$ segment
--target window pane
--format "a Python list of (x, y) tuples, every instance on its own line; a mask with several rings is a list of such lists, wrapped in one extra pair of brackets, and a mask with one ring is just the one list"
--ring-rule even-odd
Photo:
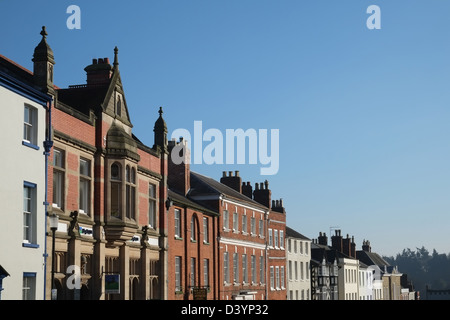
[(80, 174), (86, 176), (91, 176), (90, 171), (90, 160), (80, 159)]
[(116, 183), (115, 182), (111, 183), (111, 216), (118, 218), (121, 218), (121, 187), (120, 183)]
[(79, 206), (80, 210), (84, 211), (85, 214), (89, 213), (90, 195), (90, 180), (85, 179), (81, 178), (80, 181), (80, 193)]

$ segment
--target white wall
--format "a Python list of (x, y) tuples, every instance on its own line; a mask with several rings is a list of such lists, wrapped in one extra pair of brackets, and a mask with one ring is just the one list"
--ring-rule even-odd
[[(45, 124), (46, 112), (44, 107), (1, 86), (0, 87), (0, 109), (2, 113), (0, 120), (1, 135), (0, 146), (3, 154), (0, 169), (0, 214), (2, 230), (0, 232), (0, 264), (11, 275), (3, 280), (3, 290), (1, 294), (2, 300), (22, 300), (23, 272), (36, 273), (36, 300), (42, 300), (44, 295), (44, 260), (43, 255), (45, 248), (45, 208), (44, 204), (45, 196), (45, 159), (43, 145), (45, 138)], [(23, 247), (23, 194), (24, 180), (36, 184), (36, 243), (39, 248)], [(38, 111), (38, 130), (37, 142), (39, 150), (22, 145), (24, 120), (24, 107), (25, 103), (35, 107)]]
[[(286, 268), (287, 270), (286, 276), (287, 282), (287, 299), (291, 301), (291, 291), (292, 293), (292, 300), (311, 300), (311, 283), (310, 272), (311, 248), (311, 241), (297, 238), (287, 237), (286, 241), (287, 251), (286, 249), (287, 260), (286, 258), (287, 264)], [(297, 276), (296, 278), (295, 266), (297, 261)], [(301, 268), (303, 265), (303, 279)], [(292, 274), (292, 279), (290, 279), (290, 274)], [(303, 293), (303, 299), (302, 296), (302, 291)]]

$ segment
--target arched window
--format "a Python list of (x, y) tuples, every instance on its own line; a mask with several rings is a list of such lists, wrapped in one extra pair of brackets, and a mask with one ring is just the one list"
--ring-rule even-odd
[(192, 216), (191, 221), (191, 239), (192, 241), (196, 241), (197, 240), (196, 237), (197, 230), (196, 225), (196, 221), (195, 216)]
[(111, 166), (111, 216), (120, 219), (122, 216), (122, 204), (121, 181), (121, 166), (117, 163), (113, 163)]
[(128, 165), (126, 168), (126, 217), (130, 219), (135, 219), (135, 205), (136, 185), (136, 173), (135, 168), (130, 168)]

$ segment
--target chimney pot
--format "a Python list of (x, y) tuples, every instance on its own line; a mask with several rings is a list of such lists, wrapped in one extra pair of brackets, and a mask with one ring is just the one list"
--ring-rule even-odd
[(93, 59), (93, 63), (95, 66), (98, 62), (97, 59)]
[(236, 170), (235, 172), (235, 176), (238, 177), (239, 177), (239, 171)]
[(229, 171), (229, 177), (233, 177), (233, 171)]
[(110, 64), (109, 58), (104, 58), (104, 63), (106, 64)]
[(223, 171), (223, 177), (226, 177), (226, 171)]
[(103, 64), (104, 63), (102, 58), (99, 58), (98, 61), (99, 64)]

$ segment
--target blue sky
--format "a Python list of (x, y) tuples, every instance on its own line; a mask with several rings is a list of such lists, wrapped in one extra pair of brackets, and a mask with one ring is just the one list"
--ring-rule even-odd
[[(170, 132), (181, 127), (193, 132), (194, 121), (202, 121), (204, 130), (213, 128), (225, 133), (225, 129), (279, 129), (279, 172), (272, 176), (260, 176), (260, 165), (192, 165), (194, 171), (219, 179), (223, 171), (238, 170), (245, 181), (258, 182), (269, 181), (273, 199), (283, 198), (289, 226), (310, 238), (317, 238), (319, 232), (330, 233), (330, 227), (339, 227), (344, 235), (354, 236), (359, 250), (364, 239), (370, 240), (374, 251), (384, 255), (394, 255), (406, 248), (424, 247), (443, 253), (450, 253), (450, 148), (450, 26), (448, 22), (450, 2), (438, 0), (294, 0), (235, 0), (99, 1), (0, 1), (0, 24), (2, 28), (1, 54), (32, 70), (32, 53), (40, 38), (39, 32), (44, 24), (47, 28), (48, 40), (55, 54), (55, 83), (61, 87), (86, 82), (84, 69), (94, 58), (113, 57), (113, 48), (118, 45), (120, 69), (135, 135), (148, 145), (153, 145), (153, 126), (159, 106), (164, 107), (164, 115)], [(377, 4), (381, 10), (381, 30), (370, 30), (366, 27), (367, 7)], [(81, 10), (81, 30), (71, 30), (66, 27), (68, 5), (78, 5)]]

